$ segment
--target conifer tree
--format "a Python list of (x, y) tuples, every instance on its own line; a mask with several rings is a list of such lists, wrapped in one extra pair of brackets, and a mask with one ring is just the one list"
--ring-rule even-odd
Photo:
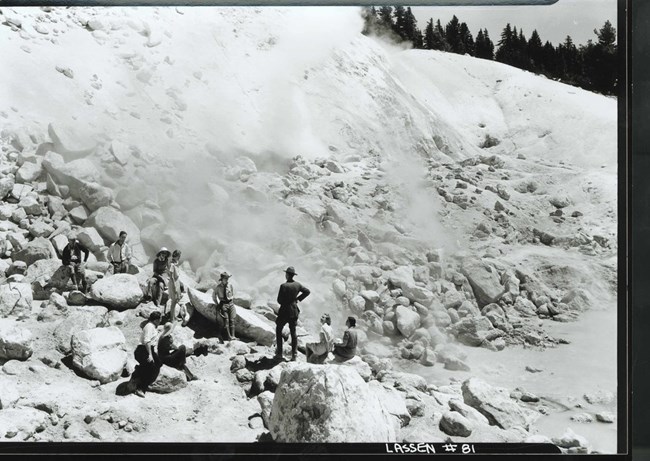
[(425, 29), (424, 36), (424, 48), (429, 50), (434, 49), (434, 31), (433, 20), (434, 19), (430, 18)]
[(542, 69), (542, 65), (543, 57), (542, 53), (543, 47), (541, 37), (535, 28), (532, 33), (527, 46), (527, 54), (530, 60), (531, 66), (530, 70), (536, 72), (540, 72)]
[(475, 43), (472, 35), (466, 23), (462, 22), (459, 29), (461, 42), (463, 46), (464, 52), (473, 56), (475, 55)]
[(460, 54), (464, 54), (465, 50), (461, 39), (460, 30), (460, 24), (458, 18), (454, 15), (445, 28), (445, 38), (450, 47), (451, 52)]

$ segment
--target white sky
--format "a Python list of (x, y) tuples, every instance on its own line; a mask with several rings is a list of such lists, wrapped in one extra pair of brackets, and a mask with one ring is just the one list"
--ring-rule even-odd
[(491, 39), (496, 43), (499, 39), (501, 32), (508, 22), (513, 26), (523, 29), (527, 39), (535, 28), (540, 35), (543, 43), (547, 40), (556, 45), (564, 40), (569, 34), (576, 45), (586, 44), (589, 39), (597, 40), (593, 29), (602, 27), (607, 19), (617, 28), (617, 0), (560, 0), (556, 3), (548, 6), (497, 6), (411, 7), (418, 21), (418, 25), (423, 31), (429, 18), (440, 19), (443, 27), (455, 14), (461, 22), (466, 22), (475, 38), (480, 28), (487, 28)]

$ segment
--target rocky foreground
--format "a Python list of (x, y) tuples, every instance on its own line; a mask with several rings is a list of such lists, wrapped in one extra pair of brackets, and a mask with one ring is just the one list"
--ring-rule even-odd
[[(0, 193), (1, 268), (4, 274), (0, 286), (0, 436), (5, 440), (44, 441), (151, 441), (160, 440), (252, 442), (256, 440), (286, 442), (418, 441), (533, 442), (550, 441), (535, 430), (535, 421), (550, 411), (554, 404), (521, 389), (499, 389), (475, 377), (436, 387), (420, 376), (394, 370), (397, 357), (451, 370), (469, 371), (464, 352), (455, 343), (498, 351), (510, 346), (553, 347), (570, 341), (549, 336), (543, 326), (550, 321), (572, 321), (597, 302), (587, 285), (563, 280), (576, 272), (570, 265), (544, 265), (550, 257), (536, 249), (579, 252), (572, 258), (605, 260), (615, 249), (607, 238), (580, 232), (568, 237), (529, 227), (520, 205), (537, 187), (534, 181), (517, 187), (514, 193), (495, 183), (506, 174), (503, 161), (494, 154), (455, 165), (430, 164), (435, 190), (458, 213), (480, 213), (486, 218), (475, 228), (474, 251), (449, 255), (409, 236), (391, 214), (383, 220), (397, 230), (368, 226), (349, 235), (366, 212), (399, 210), (399, 195), (382, 184), (383, 173), (378, 165), (359, 173), (354, 157), (346, 162), (295, 160), (281, 183), (280, 200), (317, 222), (317, 227), (345, 256), (337, 270), (322, 267), (321, 276), (331, 281), (332, 312), (340, 316), (355, 314), (360, 318), (361, 355), (345, 364), (272, 363), (276, 303), (261, 300), (262, 289), (237, 294), (237, 335), (246, 341), (222, 342), (218, 336), (218, 318), (210, 306), (211, 268), (197, 275), (185, 261), (181, 278), (187, 289), (182, 301), (195, 312), (189, 327), (178, 327), (173, 334), (190, 351), (207, 344), (209, 355), (189, 358), (189, 365), (201, 379), (188, 383), (183, 373), (165, 366), (145, 399), (116, 396), (117, 386), (126, 380), (136, 364), (131, 354), (138, 343), (142, 322), (156, 306), (143, 302), (143, 290), (152, 268), (142, 239), (152, 239), (134, 223), (135, 209), (144, 222), (146, 206), (128, 206), (124, 195), (117, 201), (111, 188), (103, 185), (93, 155), (103, 155), (103, 169), (127, 161), (112, 144), (99, 153), (66, 149), (51, 126), (48, 140), (5, 132), (2, 139)], [(72, 228), (92, 254), (86, 266), (89, 292), (71, 291), (58, 258)], [(103, 254), (122, 229), (128, 232), (136, 261), (129, 274), (112, 275)], [(572, 206), (569, 198), (550, 197), (552, 221), (573, 233), (581, 212), (563, 213)], [(245, 158), (228, 169), (231, 182), (256, 183), (269, 179)], [(551, 440), (568, 452), (590, 452), (588, 440), (569, 431), (562, 438)], [(587, 403), (612, 405), (616, 396), (604, 394), (585, 396)], [(598, 412), (583, 418), (605, 423), (614, 422), (613, 414)], [(515, 260), (524, 245), (533, 263), (528, 269)], [(594, 262), (594, 268), (613, 284), (611, 272)], [(513, 249), (508, 255), (498, 248), (505, 241)], [(301, 325), (301, 344), (309, 333)], [(262, 282), (272, 286), (278, 278)], [(484, 256), (478, 251), (486, 241)]]

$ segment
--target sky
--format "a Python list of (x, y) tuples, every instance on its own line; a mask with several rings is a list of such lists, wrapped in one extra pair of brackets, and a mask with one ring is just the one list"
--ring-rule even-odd
[(548, 40), (555, 45), (563, 41), (567, 35), (571, 36), (575, 44), (586, 44), (589, 39), (597, 40), (593, 30), (602, 26), (607, 19), (617, 28), (617, 0), (560, 0), (553, 5), (533, 6), (495, 6), (411, 7), (418, 21), (418, 25), (423, 32), (429, 18), (440, 19), (443, 27), (455, 14), (461, 22), (466, 22), (475, 38), (480, 28), (487, 28), (491, 38), (496, 44), (503, 29), (508, 22), (518, 28), (522, 28), (527, 39), (536, 28), (543, 42)]

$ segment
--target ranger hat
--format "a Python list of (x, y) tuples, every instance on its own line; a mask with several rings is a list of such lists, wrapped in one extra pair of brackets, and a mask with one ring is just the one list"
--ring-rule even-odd
[(285, 271), (287, 273), (295, 276), (296, 275), (297, 275), (293, 266), (289, 266)]

